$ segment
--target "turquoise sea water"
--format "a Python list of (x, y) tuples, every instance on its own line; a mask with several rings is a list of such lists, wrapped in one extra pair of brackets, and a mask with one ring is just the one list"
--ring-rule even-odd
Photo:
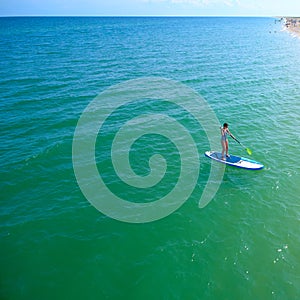
[[(300, 299), (300, 234), (299, 230), (300, 210), (300, 130), (300, 40), (281, 30), (281, 25), (272, 18), (0, 18), (0, 112), (1, 148), (0, 166), (1, 182), (0, 239), (1, 299)], [(168, 78), (187, 85), (205, 98), (221, 122), (229, 122), (232, 133), (254, 152), (252, 157), (266, 165), (262, 171), (254, 172), (227, 167), (220, 187), (212, 201), (203, 210), (198, 207), (199, 197), (208, 178), (210, 162), (203, 154), (209, 147), (203, 129), (187, 116), (178, 114), (182, 122), (195, 137), (201, 161), (200, 173), (196, 188), (189, 199), (175, 212), (156, 222), (133, 224), (114, 220), (96, 210), (84, 197), (75, 178), (72, 161), (72, 144), (75, 127), (82, 112), (97, 95), (113, 85), (129, 80), (149, 76)], [(146, 136), (133, 145), (130, 155), (133, 170), (140, 175), (148, 175), (148, 158), (157, 151), (165, 156), (168, 163), (167, 178), (156, 188), (139, 194), (116, 181), (110, 172), (109, 152), (103, 150), (118, 124), (118, 114), (113, 121), (101, 134), (104, 140), (97, 140), (97, 167), (106, 172), (103, 178), (122, 197), (138, 195), (133, 202), (154, 201), (176, 184), (180, 171), (180, 159), (172, 142), (155, 135)], [(120, 122), (133, 117), (133, 112), (140, 113), (159, 107), (155, 102), (144, 99), (139, 105), (127, 108), (120, 115)], [(230, 152), (238, 155), (248, 155), (243, 149), (231, 139)], [(163, 113), (176, 115), (172, 107)], [(139, 125), (147, 128), (146, 122)]]

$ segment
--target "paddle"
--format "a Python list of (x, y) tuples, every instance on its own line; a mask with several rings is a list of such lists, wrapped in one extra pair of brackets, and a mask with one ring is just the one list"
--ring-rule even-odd
[(230, 134), (231, 137), (237, 142), (246, 150), (249, 155), (252, 155), (252, 151), (248, 148), (246, 147), (238, 140), (232, 135)]

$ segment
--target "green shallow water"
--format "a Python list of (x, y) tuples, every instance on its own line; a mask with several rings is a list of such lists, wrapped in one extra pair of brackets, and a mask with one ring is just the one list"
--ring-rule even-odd
[[(292, 37), (270, 18), (1, 18), (0, 49), (0, 67), (1, 193), (0, 230), (1, 250), (1, 299), (271, 299), (298, 299), (300, 295), (299, 277), (300, 265), (300, 235), (299, 231), (300, 205), (299, 129), (300, 125), (300, 40)], [(169, 216), (155, 222), (140, 224), (125, 223), (112, 219), (96, 210), (84, 197), (75, 178), (72, 162), (72, 140), (79, 117), (88, 104), (101, 92), (118, 83), (147, 76), (164, 77), (183, 83), (203, 96), (213, 109), (220, 122), (229, 122), (232, 133), (253, 151), (252, 158), (263, 163), (265, 169), (255, 172), (226, 167), (221, 185), (212, 201), (203, 210), (198, 207), (199, 198), (207, 181), (211, 162), (203, 154), (209, 147), (205, 132), (191, 117), (173, 107), (160, 111), (175, 116), (190, 131), (196, 142), (200, 157), (200, 173), (195, 190), (186, 202)], [(178, 152), (173, 143), (154, 134), (145, 136), (134, 144), (130, 153), (130, 160), (134, 171), (143, 177), (149, 173), (148, 157), (157, 152), (164, 156), (168, 164), (166, 178), (155, 189), (140, 191), (126, 188), (112, 172), (109, 157), (109, 141), (121, 122), (131, 118), (136, 113), (160, 109), (160, 105), (143, 98), (139, 105), (127, 108), (108, 125), (97, 140), (97, 169), (106, 171), (101, 175), (114, 192), (135, 202), (155, 201), (172, 189), (180, 173)], [(231, 139), (230, 152), (236, 155), (248, 155), (240, 146)], [(148, 122), (140, 122), (139, 128), (147, 128)], [(109, 97), (103, 107), (113, 101)]]

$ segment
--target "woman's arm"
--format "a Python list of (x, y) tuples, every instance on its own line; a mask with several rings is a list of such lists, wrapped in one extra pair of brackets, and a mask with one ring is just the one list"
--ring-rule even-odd
[(228, 133), (235, 141), (236, 139), (229, 130), (228, 128), (227, 131)]

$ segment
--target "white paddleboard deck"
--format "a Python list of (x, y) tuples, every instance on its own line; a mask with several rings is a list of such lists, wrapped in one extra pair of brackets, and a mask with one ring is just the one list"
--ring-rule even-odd
[(252, 170), (259, 170), (265, 167), (264, 166), (264, 165), (259, 162), (242, 157), (231, 155), (228, 157), (224, 156), (224, 159), (222, 159), (222, 155), (220, 152), (212, 151), (206, 151), (204, 155), (212, 159), (221, 163), (222, 163), (236, 167), (241, 168)]

